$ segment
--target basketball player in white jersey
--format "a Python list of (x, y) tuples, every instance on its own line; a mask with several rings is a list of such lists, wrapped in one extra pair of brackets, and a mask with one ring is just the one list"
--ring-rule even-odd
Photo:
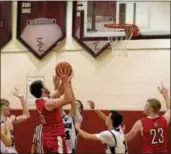
[(10, 146), (6, 146), (6, 150), (7, 152), (5, 153), (17, 153), (15, 146), (15, 140), (14, 135), (13, 124), (19, 123), (24, 121), (28, 119), (30, 116), (29, 110), (28, 110), (26, 102), (23, 95), (21, 94), (20, 93), (17, 88), (13, 88), (15, 89), (12, 92), (12, 94), (20, 99), (22, 106), (23, 110), (23, 114), (19, 116), (11, 115), (10, 114), (10, 108), (9, 104), (10, 105), (9, 101), (5, 99), (1, 99), (0, 103), (1, 115), (1, 121), (2, 123), (9, 122), (10, 126), (9, 125), (10, 129), (10, 133), (12, 142)]
[(31, 149), (31, 154), (35, 154), (38, 153), (36, 154), (41, 153), (45, 153), (43, 151), (42, 142), (41, 137), (42, 139), (42, 124), (39, 125), (38, 124), (34, 130), (33, 139)]
[[(75, 128), (75, 124), (76, 122), (79, 126), (80, 128), (82, 121), (82, 117), (81, 113), (83, 109), (82, 107), (80, 109), (80, 105), (79, 104), (81, 103), (81, 106), (82, 106), (82, 105), (81, 101), (77, 100), (76, 99), (74, 103), (73, 101), (73, 104), (69, 113), (70, 114), (66, 114), (63, 110), (63, 120), (65, 128), (65, 137), (68, 154), (69, 153), (75, 154), (76, 153), (77, 137), (77, 133)], [(76, 105), (77, 103), (78, 105)]]
[[(90, 140), (98, 140), (105, 144), (106, 153), (108, 154), (112, 153), (111, 154), (119, 153), (118, 154), (122, 153), (127, 154), (128, 152), (127, 144), (126, 141), (124, 133), (122, 129), (121, 124), (123, 120), (123, 118), (121, 114), (115, 111), (111, 111), (107, 117), (104, 113), (103, 117), (105, 121), (105, 123), (108, 128), (109, 129), (98, 134), (91, 134), (86, 132), (82, 130), (78, 127), (76, 122), (76, 128), (79, 134), (84, 138)], [(91, 101), (89, 101), (89, 103), (94, 103)]]

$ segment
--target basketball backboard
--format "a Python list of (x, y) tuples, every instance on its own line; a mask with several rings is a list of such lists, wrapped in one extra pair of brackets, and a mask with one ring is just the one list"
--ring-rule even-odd
[(77, 5), (77, 16), (82, 16), (81, 21), (82, 28), (80, 27), (82, 31), (80, 36), (82, 40), (106, 40), (108, 36), (125, 36), (125, 31), (123, 29), (104, 28), (104, 24), (114, 23), (121, 24), (119, 23), (126, 24), (134, 24), (138, 26), (140, 34), (140, 36), (131, 38), (134, 39), (155, 39), (170, 38), (170, 1), (158, 2), (146, 2), (114, 1), (79, 1)]

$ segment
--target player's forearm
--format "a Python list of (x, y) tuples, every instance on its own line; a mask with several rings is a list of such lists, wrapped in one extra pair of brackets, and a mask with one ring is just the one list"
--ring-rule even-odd
[(69, 84), (70, 83), (63, 83), (64, 87), (64, 99), (70, 102), (74, 101), (74, 100), (71, 88)]
[(103, 112), (98, 109), (95, 109), (95, 113), (103, 120), (105, 121), (107, 117)]
[(12, 143), (11, 136), (9, 130), (7, 133), (1, 132), (1, 138), (2, 142), (6, 145), (4, 146), (8, 146), (6, 147), (10, 146)]
[(129, 133), (125, 135), (126, 140), (127, 142), (132, 140), (134, 138), (132, 137), (131, 136)]
[(30, 114), (24, 97), (23, 95), (21, 98), (20, 96), (20, 99), (23, 111), (23, 115), (24, 115), (26, 119), (30, 118)]
[(77, 127), (77, 130), (80, 136), (81, 136), (85, 139), (89, 139), (89, 136), (92, 135), (84, 131)]
[(168, 94), (164, 94), (166, 95), (163, 95), (163, 99), (164, 98), (167, 110), (171, 109), (170, 108), (170, 98)]
[(61, 83), (58, 90), (60, 91), (58, 92), (62, 95), (64, 92), (64, 87), (63, 83)]
[(22, 104), (23, 114), (21, 115), (16, 117), (15, 121), (12, 123), (14, 124), (22, 122), (28, 119), (29, 117), (30, 119), (30, 114), (28, 109), (27, 106), (26, 102), (24, 98), (24, 96), (22, 96), (21, 98), (20, 96), (21, 106)]
[(50, 94), (50, 98), (58, 98), (63, 94), (58, 90), (54, 90), (56, 91), (52, 91)]
[(72, 83), (69, 84), (70, 86), (73, 99), (73, 101), (71, 103), (71, 115), (75, 115), (76, 113), (76, 109), (75, 96), (73, 90)]
[(83, 118), (81, 114), (77, 109), (74, 116), (74, 121), (80, 123), (81, 123)]

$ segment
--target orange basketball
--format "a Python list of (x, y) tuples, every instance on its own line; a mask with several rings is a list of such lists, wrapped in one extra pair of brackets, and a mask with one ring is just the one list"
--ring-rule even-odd
[[(70, 63), (66, 62), (61, 62), (56, 65), (56, 70), (55, 68), (56, 72), (56, 75), (59, 76), (60, 76), (59, 71), (58, 73), (59, 70), (62, 71), (62, 74), (68, 74), (69, 77), (72, 73), (72, 67)], [(67, 71), (67, 72), (66, 73), (66, 71)]]

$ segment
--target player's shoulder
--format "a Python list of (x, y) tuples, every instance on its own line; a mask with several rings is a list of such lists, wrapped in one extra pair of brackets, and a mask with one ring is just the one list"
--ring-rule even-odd
[(42, 111), (46, 109), (44, 107), (48, 99), (49, 98), (42, 97), (37, 99), (36, 98), (35, 102), (37, 110), (42, 112)]
[(167, 120), (165, 116), (164, 115), (161, 115), (160, 117), (159, 115), (158, 122), (164, 123), (163, 124), (167, 125)]
[(40, 97), (42, 98), (38, 98), (35, 100), (35, 104), (36, 103), (38, 104), (43, 103), (47, 100), (48, 100), (48, 97)]
[(143, 122), (145, 119), (146, 118), (142, 118), (138, 120), (137, 120), (134, 125), (139, 126), (141, 126)]
[(151, 122), (152, 119), (148, 117), (144, 117), (140, 119), (140, 123), (141, 121), (142, 125), (145, 125), (147, 123), (151, 123), (152, 121)]
[(113, 130), (106, 130), (99, 133), (100, 136), (112, 136), (112, 133), (115, 134), (115, 131)]

